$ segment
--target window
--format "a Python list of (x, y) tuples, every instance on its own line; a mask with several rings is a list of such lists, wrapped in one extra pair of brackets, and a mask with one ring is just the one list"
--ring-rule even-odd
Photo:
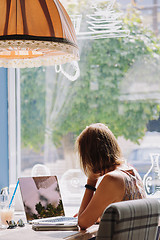
[[(17, 167), (17, 176), (29, 176), (36, 171), (41, 171), (40, 165), (44, 164), (52, 175), (57, 174), (64, 188), (63, 193), (65, 197), (66, 204), (75, 205), (79, 206), (81, 194), (78, 189), (82, 190), (85, 183), (85, 177), (79, 169), (79, 162), (76, 154), (74, 150), (74, 144), (77, 136), (86, 126), (94, 122), (102, 122), (108, 125), (118, 139), (125, 158), (130, 160), (133, 165), (132, 156), (138, 152), (139, 145), (144, 148), (144, 139), (149, 129), (149, 123), (153, 120), (159, 123), (160, 101), (160, 87), (159, 78), (160, 74), (159, 65), (159, 42), (157, 37), (148, 29), (143, 27), (139, 13), (134, 9), (125, 14), (124, 25), (132, 32), (128, 38), (121, 38), (79, 41), (81, 57), (79, 64), (81, 72), (80, 78), (74, 82), (69, 81), (66, 77), (60, 74), (56, 73), (54, 67), (46, 67), (23, 69), (11, 73), (15, 84), (10, 90), (14, 96), (10, 97), (10, 106), (14, 105), (13, 109), (17, 120), (14, 122), (9, 122), (11, 131), (14, 124), (15, 133), (9, 133), (13, 135), (14, 141), (10, 142), (10, 146), (16, 145), (10, 148), (11, 153), (13, 149), (17, 149), (16, 156), (10, 156), (10, 164)], [(69, 64), (64, 67), (66, 72), (72, 72)], [(83, 14), (88, 13), (87, 2), (83, 10)], [(146, 144), (149, 144), (149, 139), (153, 137), (154, 126)], [(156, 140), (154, 149), (160, 149), (159, 143)], [(139, 169), (141, 177), (145, 174), (141, 172), (142, 165)], [(160, 133), (160, 126), (155, 131)], [(15, 105), (11, 99), (16, 99)], [(73, 9), (68, 5), (69, 11)], [(84, 22), (81, 26), (85, 29)], [(139, 156), (145, 156), (145, 152)], [(11, 176), (11, 182), (15, 177)], [(33, 167), (37, 164), (37, 168)], [(137, 159), (137, 161), (144, 159)]]

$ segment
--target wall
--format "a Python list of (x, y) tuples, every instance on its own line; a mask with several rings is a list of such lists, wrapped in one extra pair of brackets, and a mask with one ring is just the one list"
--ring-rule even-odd
[(4, 187), (9, 185), (9, 168), (8, 149), (8, 93), (7, 74), (7, 69), (4, 68), (0, 68), (0, 190), (3, 186)]

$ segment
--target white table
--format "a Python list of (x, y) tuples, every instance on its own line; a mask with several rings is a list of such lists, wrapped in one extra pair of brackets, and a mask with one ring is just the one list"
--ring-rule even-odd
[[(14, 229), (0, 229), (0, 240), (63, 240), (61, 239), (70, 240), (87, 240), (95, 236), (96, 236), (97, 231), (99, 226), (97, 225), (95, 225), (91, 227), (84, 231), (85, 230), (81, 231), (36, 231), (32, 230), (32, 225), (27, 223), (25, 223), (25, 227), (17, 227)], [(16, 221), (21, 218), (22, 219), (26, 222), (24, 213), (22, 216), (22, 214), (20, 215), (16, 214), (14, 218), (15, 222)]]

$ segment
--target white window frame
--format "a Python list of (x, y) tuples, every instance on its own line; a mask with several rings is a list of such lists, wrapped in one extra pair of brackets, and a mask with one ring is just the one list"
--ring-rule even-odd
[(8, 135), (9, 143), (8, 141), (9, 148), (8, 146), (9, 152), (9, 184), (14, 184), (16, 183), (21, 171), (21, 133), (20, 128), (21, 130), (20, 105), (20, 69), (11, 68), (9, 69), (8, 70)]

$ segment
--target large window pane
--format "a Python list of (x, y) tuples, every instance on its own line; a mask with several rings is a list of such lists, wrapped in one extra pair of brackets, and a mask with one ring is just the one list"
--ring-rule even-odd
[[(58, 175), (61, 182), (62, 190), (65, 197), (66, 204), (75, 205), (79, 205), (85, 182), (85, 177), (79, 169), (79, 162), (74, 149), (75, 140), (79, 133), (88, 125), (95, 122), (101, 122), (107, 124), (117, 138), (121, 147), (125, 158), (137, 168), (142, 178), (151, 166), (150, 153), (160, 153), (159, 137), (160, 133), (160, 122), (159, 118), (160, 106), (160, 72), (159, 63), (160, 59), (159, 40), (148, 28), (144, 28), (141, 19), (141, 14), (134, 9), (125, 11), (124, 25), (131, 32), (129, 37), (123, 38), (104, 39), (79, 41), (81, 59), (79, 63), (81, 74), (80, 78), (74, 82), (69, 81), (64, 75), (55, 72), (55, 67), (44, 67), (29, 69), (22, 69), (20, 73), (21, 99), (21, 176), (29, 176), (36, 173), (36, 169), (40, 174), (42, 170), (34, 167), (37, 164), (44, 164), (48, 169), (52, 175)], [(66, 72), (73, 74), (71, 66), (68, 63), (64, 68)], [(83, 6), (83, 14), (89, 11), (86, 2)], [(82, 27), (86, 30), (84, 20)], [(71, 6), (68, 7), (73, 14)]]

